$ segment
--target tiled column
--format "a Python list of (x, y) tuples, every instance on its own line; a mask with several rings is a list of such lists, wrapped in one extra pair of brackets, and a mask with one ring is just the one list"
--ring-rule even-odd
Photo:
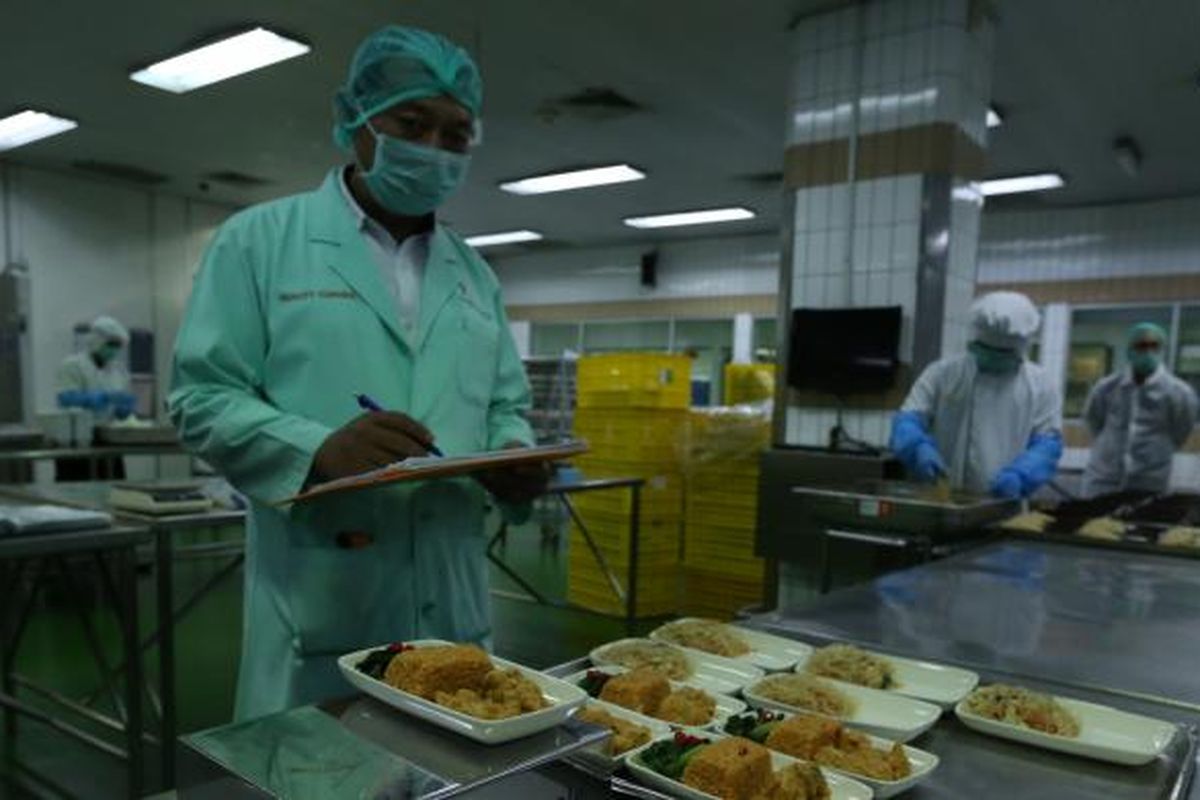
[[(788, 236), (781, 274), (781, 313), (797, 308), (901, 305), (904, 310), (900, 353), (905, 366), (903, 385), (887, 395), (859, 400), (843, 417), (849, 434), (877, 445), (885, 444), (890, 416), (917, 372), (940, 355), (962, 351), (967, 341), (967, 311), (973, 296), (981, 198), (973, 181), (981, 177), (986, 139), (986, 112), (990, 89), (992, 26), (983, 0), (875, 0), (799, 20), (794, 30), (788, 149), (785, 155)], [(777, 443), (823, 445), (836, 416), (832, 399), (780, 390), (774, 437)]]

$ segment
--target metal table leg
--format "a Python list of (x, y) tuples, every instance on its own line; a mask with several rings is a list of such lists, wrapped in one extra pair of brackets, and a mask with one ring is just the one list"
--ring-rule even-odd
[(561, 494), (560, 498), (569, 515), (578, 528), (597, 563), (601, 568), (611, 588), (620, 602), (626, 603), (626, 595), (614, 573), (596, 544), (586, 526), (566, 494)]
[(495, 548), (500, 544), (504, 543), (507, 531), (507, 523), (502, 523), (499, 529), (490, 541), (486, 551), (487, 558), (526, 592), (531, 597), (538, 603), (544, 605), (558, 605), (551, 602), (527, 581), (495, 554)]
[[(138, 626), (139, 619), (137, 587), (136, 548), (130, 547), (117, 555), (121, 569), (119, 609), (126, 662), (126, 743), (128, 759), (127, 765), (129, 777), (128, 793), (130, 798), (139, 798), (143, 795), (144, 773), (143, 727), (142, 706), (143, 675)], [(174, 743), (162, 742), (164, 748)]]
[(155, 527), (157, 624), (159, 628), (159, 684), (161, 703), (161, 757), (162, 789), (167, 790), (175, 787), (175, 739), (177, 734), (175, 652), (175, 618), (173, 606), (173, 538), (169, 530), (162, 527)]
[(632, 623), (637, 617), (637, 591), (640, 539), (640, 486), (634, 483), (630, 488), (631, 494), (629, 563), (626, 603), (626, 618), (628, 623)]

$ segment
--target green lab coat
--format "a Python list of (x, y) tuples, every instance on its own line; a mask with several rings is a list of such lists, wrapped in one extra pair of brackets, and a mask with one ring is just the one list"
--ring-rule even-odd
[[(257, 206), (235, 215), (220, 228), (203, 259), (176, 344), (169, 410), (186, 446), (218, 469), (253, 502), (248, 524), (243, 629), (236, 716), (242, 720), (351, 691), (335, 668), (338, 654), (389, 641), (430, 637), (486, 643), (491, 632), (484, 536), (485, 493), (472, 479), (456, 479), (372, 490), (283, 509), (269, 504), (300, 491), (322, 440), (360, 413), (352, 394), (364, 391), (386, 408), (402, 411), (428, 426), (447, 455), (502, 447), (510, 441), (532, 441), (523, 413), (529, 405), (529, 386), (508, 327), (497, 279), (485, 262), (454, 233), (439, 225), (432, 237), (423, 281), (419, 329), (403, 331), (377, 267), (343, 197), (335, 170), (318, 190)], [(365, 539), (371, 544), (352, 549), (344, 545)]]

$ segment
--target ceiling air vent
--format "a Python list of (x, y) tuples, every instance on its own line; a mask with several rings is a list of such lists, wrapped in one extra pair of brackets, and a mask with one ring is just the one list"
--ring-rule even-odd
[(563, 116), (596, 121), (604, 121), (622, 118), (644, 110), (644, 107), (611, 88), (605, 87), (588, 87), (577, 93), (544, 101), (539, 110), (539, 116), (548, 121), (553, 121)]
[(777, 186), (781, 184), (783, 180), (783, 172), (778, 170), (744, 174), (738, 177), (742, 181), (756, 186), (769, 187)]
[(209, 173), (203, 177), (209, 180), (234, 187), (247, 189), (261, 187), (271, 182), (267, 179), (233, 170), (223, 170)]
[(73, 161), (72, 166), (76, 169), (94, 175), (145, 185), (156, 185), (168, 181), (168, 176), (155, 172), (131, 165), (109, 162), (89, 160)]

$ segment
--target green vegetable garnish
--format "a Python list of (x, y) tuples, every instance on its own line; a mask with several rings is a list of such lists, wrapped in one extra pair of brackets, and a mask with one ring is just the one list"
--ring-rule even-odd
[(755, 713), (747, 713), (730, 717), (727, 721), (723, 730), (730, 735), (739, 736), (760, 743), (764, 743), (777, 723), (782, 719), (782, 715), (764, 710), (759, 710)]
[(640, 758), (643, 764), (657, 773), (674, 780), (680, 780), (690, 759), (705, 745), (710, 744), (710, 740), (691, 736), (681, 731), (676, 733), (674, 739), (655, 743), (641, 753)]
[(582, 689), (592, 698), (598, 698), (606, 683), (613, 677), (609, 674), (599, 670), (589, 670), (584, 678), (580, 680), (578, 685)]

